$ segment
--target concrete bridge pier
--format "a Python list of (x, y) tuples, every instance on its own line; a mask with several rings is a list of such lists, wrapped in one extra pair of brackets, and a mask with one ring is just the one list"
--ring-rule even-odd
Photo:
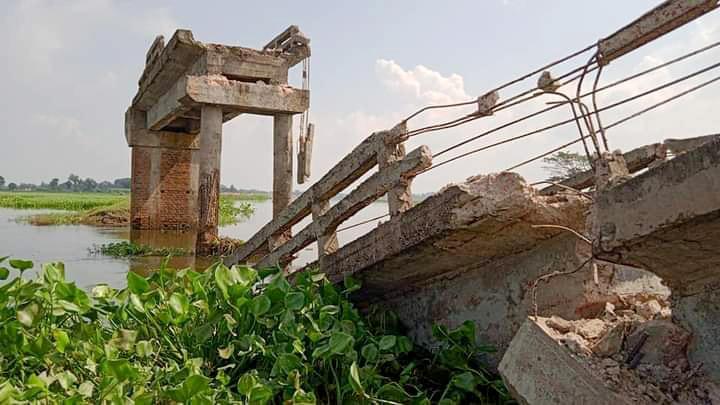
[(199, 150), (198, 151), (200, 165), (199, 170), (199, 212), (197, 245), (196, 252), (205, 253), (212, 241), (216, 239), (218, 235), (220, 180), (221, 146), (222, 140), (222, 127), (223, 119), (221, 107), (209, 105), (203, 105), (201, 109)]
[(203, 43), (195, 40), (191, 31), (178, 29), (166, 45), (163, 37), (157, 37), (147, 52), (145, 68), (138, 83), (138, 91), (126, 113), (126, 138), (132, 150), (131, 217), (132, 229), (197, 231), (196, 251), (202, 254), (211, 253), (212, 243), (218, 236), (222, 124), (242, 114), (254, 114), (274, 116), (274, 211), (276, 215), (289, 204), (292, 194), (292, 115), (306, 112), (309, 104), (309, 90), (292, 88), (288, 83), (288, 70), (310, 56), (309, 39), (292, 25), (260, 50), (236, 46)]

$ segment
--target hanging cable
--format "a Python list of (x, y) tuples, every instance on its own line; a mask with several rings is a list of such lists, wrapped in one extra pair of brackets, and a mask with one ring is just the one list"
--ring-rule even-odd
[[(596, 44), (592, 44), (587, 47), (565, 57), (543, 66), (529, 73), (505, 83), (488, 92), (491, 93), (498, 91), (527, 79), (541, 72), (566, 61), (582, 54), (588, 51), (596, 46)], [(413, 113), (402, 121), (406, 122), (426, 111), (433, 109), (450, 108), (474, 104), (477, 100), (471, 100), (469, 101), (451, 104), (435, 105), (426, 106)]]
[[(450, 146), (433, 155), (433, 159), (448, 152), (481, 138), (521, 122), (537, 116), (556, 108), (565, 103), (558, 103), (549, 107), (527, 115), (486, 131), (477, 135)], [(638, 94), (598, 109), (599, 112), (607, 111), (618, 106), (645, 96), (696, 76), (718, 67), (720, 63), (716, 63), (700, 70), (671, 81), (644, 92)], [(544, 128), (544, 130), (551, 129), (574, 121), (570, 119), (552, 125)], [(589, 115), (584, 113), (579, 117), (585, 119)], [(622, 80), (615, 83), (620, 84)], [(609, 88), (607, 85), (603, 90)]]
[[(424, 173), (436, 168), (479, 152), (540, 133), (571, 123), (575, 119), (570, 119), (559, 122), (516, 136), (485, 146), (466, 152), (436, 164), (420, 172), (420, 174)], [(720, 75), (681, 92), (660, 102), (654, 104), (615, 122), (605, 127), (605, 130), (608, 130), (658, 107), (692, 92), (720, 80)], [(671, 84), (667, 83), (650, 91), (622, 100), (602, 108), (598, 111), (602, 112), (634, 100), (655, 91), (668, 87)], [(562, 146), (566, 147), (582, 141), (585, 138), (590, 136), (586, 134), (582, 137)], [(547, 157), (546, 153), (537, 158)], [(699, 73), (687, 75), (691, 77)], [(553, 153), (560, 149), (549, 152)], [(533, 160), (526, 162), (522, 162), (525, 164)], [(514, 168), (520, 166), (512, 166)]]

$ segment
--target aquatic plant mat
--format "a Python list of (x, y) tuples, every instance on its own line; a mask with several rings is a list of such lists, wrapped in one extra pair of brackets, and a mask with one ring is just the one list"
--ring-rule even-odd
[(34, 278), (21, 274), (34, 268), (31, 261), (0, 259), (0, 322), (0, 402), (25, 401), (36, 403), (181, 403), (204, 404), (222, 403), (279, 404), (439, 404), (502, 403), (509, 401), (505, 388), (496, 376), (484, 370), (476, 358), (490, 349), (476, 344), (474, 324), (466, 323), (453, 331), (438, 325), (434, 329), (438, 349), (431, 353), (411, 344), (392, 314), (376, 310), (364, 318), (346, 298), (361, 286), (349, 278), (341, 288), (330, 283), (322, 273), (304, 272), (290, 282), (276, 269), (262, 270), (217, 264), (200, 273), (190, 270), (174, 270), (162, 265), (148, 279), (130, 271), (127, 276), (127, 288), (119, 290), (100, 284), (88, 293), (65, 279), (63, 263), (44, 264)]

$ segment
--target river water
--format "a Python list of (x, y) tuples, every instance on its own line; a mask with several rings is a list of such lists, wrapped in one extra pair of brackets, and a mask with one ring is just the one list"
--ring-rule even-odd
[[(160, 258), (119, 259), (90, 253), (93, 246), (130, 239), (130, 229), (111, 227), (107, 228), (79, 225), (41, 226), (30, 225), (17, 219), (28, 215), (50, 211), (44, 210), (21, 210), (0, 208), (0, 257), (9, 256), (15, 258), (33, 260), (37, 269), (42, 263), (57, 261), (65, 262), (66, 278), (77, 282), (78, 286), (89, 287), (103, 282), (115, 287), (124, 287), (127, 272), (130, 270), (146, 274), (158, 265)], [(233, 225), (221, 227), (219, 231), (220, 235), (244, 240), (248, 239), (272, 218), (272, 202), (268, 201), (254, 202), (255, 212), (251, 217)], [(133, 231), (133, 240), (157, 247), (189, 247), (194, 245), (193, 235), (171, 232), (140, 231)], [(388, 211), (386, 203), (378, 202), (369, 206), (346, 223), (351, 224), (382, 215)], [(351, 241), (374, 228), (378, 222), (374, 222), (338, 233), (340, 245)], [(186, 267), (204, 268), (209, 264), (209, 260), (193, 257), (172, 258), (170, 265), (177, 268)], [(294, 265), (300, 265), (317, 259), (316, 244), (312, 244), (298, 254)], [(310, 221), (307, 219), (292, 229), (297, 232)]]

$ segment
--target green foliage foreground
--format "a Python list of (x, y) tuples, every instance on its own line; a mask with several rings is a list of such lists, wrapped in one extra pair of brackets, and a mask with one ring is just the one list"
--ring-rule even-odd
[(381, 312), (364, 319), (346, 298), (358, 285), (349, 278), (340, 290), (319, 273), (308, 272), (298, 275), (292, 284), (277, 271), (257, 271), (248, 267), (226, 267), (218, 263), (202, 273), (187, 269), (176, 271), (162, 267), (147, 278), (128, 272), (126, 289), (116, 290), (106, 285), (95, 286), (89, 294), (65, 279), (62, 263), (44, 264), (36, 279), (23, 278), (22, 272), (32, 268), (32, 261), (8, 260), (11, 270), (3, 266), (4, 258), (0, 260), (0, 279), (6, 280), (14, 270), (22, 274), (0, 286), (0, 403), (23, 401), (35, 403), (148, 403), (351, 404), (448, 404), (501, 402), (508, 399), (503, 385), (478, 365), (476, 356), (487, 349), (476, 345), (474, 325), (469, 322), (452, 331), (440, 326), (433, 329), (439, 348), (435, 353), (424, 352), (399, 333), (394, 316)]

